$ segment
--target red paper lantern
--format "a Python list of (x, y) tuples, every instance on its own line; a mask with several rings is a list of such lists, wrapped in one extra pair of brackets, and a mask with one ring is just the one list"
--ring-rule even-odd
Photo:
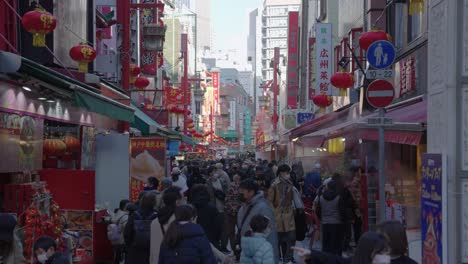
[(354, 86), (354, 77), (351, 73), (343, 72), (339, 71), (341, 72), (337, 72), (331, 76), (330, 81), (332, 85), (339, 89), (339, 96), (345, 96), (346, 94), (346, 89), (350, 88)]
[(70, 56), (73, 60), (78, 62), (78, 68), (79, 72), (88, 72), (88, 63), (92, 62), (96, 57), (97, 54), (95, 49), (85, 43), (80, 43), (79, 45), (75, 46), (70, 49), (69, 54)]
[(134, 84), (136, 78), (141, 72), (141, 70), (139, 66), (135, 64), (130, 64), (130, 83), (133, 84)]
[(144, 77), (139, 77), (135, 79), (135, 81), (134, 85), (137, 90), (141, 91), (145, 89), (150, 83), (148, 79)]
[(313, 103), (320, 107), (320, 111), (325, 111), (326, 107), (330, 106), (333, 102), (333, 98), (330, 96), (325, 94), (321, 94), (313, 97)]
[(70, 136), (65, 136), (63, 142), (65, 143), (67, 152), (76, 153), (74, 152), (79, 152), (81, 147), (80, 142), (76, 137)]
[(359, 38), (359, 45), (361, 49), (367, 50), (370, 45), (374, 42), (376, 41), (383, 40), (391, 41), (391, 37), (385, 32), (381, 30), (372, 30), (362, 34)]
[(194, 120), (191, 118), (187, 118), (187, 123), (193, 123)]
[(45, 156), (58, 156), (62, 155), (66, 152), (67, 146), (62, 140), (58, 139), (45, 139), (43, 145), (43, 152)]
[(21, 22), (26, 31), (33, 34), (33, 41), (32, 45), (35, 47), (46, 47), (45, 35), (51, 32), (55, 29), (57, 22), (55, 17), (51, 14), (39, 8), (35, 8), (37, 9), (28, 12), (22, 17)]

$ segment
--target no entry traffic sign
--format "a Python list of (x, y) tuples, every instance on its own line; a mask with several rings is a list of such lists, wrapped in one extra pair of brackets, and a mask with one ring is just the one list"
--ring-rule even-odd
[(384, 108), (392, 103), (394, 96), (394, 90), (393, 85), (389, 82), (385, 80), (380, 80), (380, 79), (372, 82), (368, 87), (366, 95), (368, 101), (370, 105), (376, 108)]

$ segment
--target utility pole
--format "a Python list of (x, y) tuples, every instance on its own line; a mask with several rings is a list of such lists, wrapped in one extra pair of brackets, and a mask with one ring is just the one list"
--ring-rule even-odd
[(188, 93), (189, 91), (188, 82), (188, 36), (186, 33), (182, 33), (184, 34), (181, 34), (181, 54), (183, 58), (183, 75), (181, 85), (184, 101), (184, 112), (183, 127), (183, 131), (184, 135), (187, 135), (187, 127), (188, 109), (187, 107), (189, 102), (188, 101)]
[(273, 86), (272, 84), (274, 97), (273, 102), (274, 103), (273, 110), (273, 118), (272, 116), (273, 122), (273, 132), (276, 137), (277, 133), (278, 123), (279, 118), (277, 109), (278, 101), (278, 93), (279, 93), (277, 77), (278, 73), (279, 61), (280, 51), (279, 47), (275, 47), (274, 49), (273, 70)]

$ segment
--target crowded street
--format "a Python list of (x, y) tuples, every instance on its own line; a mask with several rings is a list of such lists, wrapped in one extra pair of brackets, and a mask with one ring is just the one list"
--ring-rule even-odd
[(468, 0), (0, 0), (0, 264), (420, 264), (468, 264)]

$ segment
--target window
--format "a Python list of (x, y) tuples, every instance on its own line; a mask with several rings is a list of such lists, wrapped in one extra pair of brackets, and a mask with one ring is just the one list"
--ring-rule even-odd
[(423, 12), (410, 15), (408, 11), (409, 7), (408, 3), (396, 3), (389, 7), (387, 13), (387, 19), (388, 31), (391, 35), (394, 40), (395, 47), (398, 49), (404, 48), (422, 36), (427, 32), (427, 6), (423, 7), (425, 8)]

